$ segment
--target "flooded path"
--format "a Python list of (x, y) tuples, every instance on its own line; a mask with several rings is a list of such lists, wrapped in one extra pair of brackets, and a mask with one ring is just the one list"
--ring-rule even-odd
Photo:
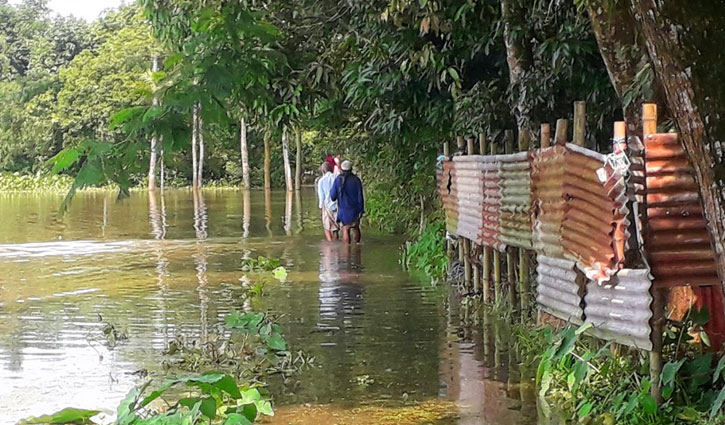
[[(270, 386), (279, 414), (267, 422), (277, 424), (527, 424), (536, 422), (534, 392), (528, 379), (521, 384), (515, 356), (503, 348), (509, 338), (499, 332), (497, 349), (492, 325), (484, 327), (479, 315), (468, 312), (445, 287), (432, 287), (423, 279), (400, 269), (398, 262), (400, 239), (367, 233), (362, 246), (323, 242), (314, 195), (311, 190), (296, 196), (279, 192), (205, 191), (200, 197), (182, 189), (154, 199), (141, 192), (119, 203), (112, 193), (80, 193), (62, 221), (56, 215), (61, 195), (0, 195), (0, 343), (0, 425), (13, 424), (21, 418), (69, 406), (114, 409), (121, 397), (147, 373), (163, 372), (163, 349), (179, 334), (205, 338), (229, 311), (251, 308), (275, 313), (291, 347), (315, 358), (312, 366), (287, 380), (271, 379)], [(261, 296), (249, 301), (243, 288), (257, 278), (241, 272), (241, 259), (260, 255), (280, 258), (290, 272), (285, 282), (269, 279)], [(110, 323), (129, 338), (109, 344), (102, 332)]]

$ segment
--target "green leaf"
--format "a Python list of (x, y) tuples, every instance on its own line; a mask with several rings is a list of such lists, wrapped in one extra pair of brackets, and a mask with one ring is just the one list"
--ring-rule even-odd
[(242, 407), (242, 413), (250, 422), (254, 422), (256, 420), (257, 416), (257, 408), (255, 404), (254, 403), (250, 403), (245, 405)]
[(267, 343), (268, 347), (274, 350), (281, 351), (285, 350), (286, 348), (286, 343), (282, 336), (278, 334), (274, 334), (267, 339)]
[(242, 396), (236, 382), (232, 377), (228, 375), (224, 375), (220, 380), (213, 384), (216, 387), (224, 391), (228, 394), (235, 399), (240, 399)]
[(725, 356), (722, 356), (719, 360), (714, 373), (713, 376), (713, 381), (711, 382), (716, 383), (720, 378), (720, 377), (724, 375), (723, 372), (725, 368)]
[(287, 272), (285, 268), (281, 266), (274, 269), (273, 272), (274, 277), (279, 280), (282, 281), (286, 280), (287, 276)]
[(214, 419), (216, 416), (216, 411), (217, 407), (216, 400), (212, 397), (208, 397), (201, 400), (200, 410), (204, 416), (210, 419)]
[(91, 410), (72, 408), (67, 408), (58, 412), (48, 415), (37, 417), (33, 417), (22, 420), (19, 424), (91, 424), (90, 418), (101, 412), (97, 410)]
[(714, 419), (721, 409), (722, 406), (725, 401), (725, 388), (724, 386), (719, 392), (717, 397), (713, 403), (710, 412), (710, 420)]
[(648, 414), (654, 414), (657, 410), (657, 405), (653, 397), (649, 394), (641, 394), (639, 402), (642, 407), (644, 412)]
[(591, 402), (587, 402), (581, 406), (578, 411), (578, 415), (580, 419), (586, 417), (592, 410), (594, 406), (595, 405)]
[(274, 416), (274, 413), (271, 404), (271, 402), (267, 400), (260, 400), (254, 403), (259, 413), (269, 416)]
[(230, 413), (227, 417), (223, 425), (252, 425), (252, 422), (244, 415), (236, 413)]
[(686, 360), (685, 357), (679, 361), (675, 362), (667, 362), (663, 367), (661, 375), (662, 384), (666, 386), (673, 384), (677, 373)]

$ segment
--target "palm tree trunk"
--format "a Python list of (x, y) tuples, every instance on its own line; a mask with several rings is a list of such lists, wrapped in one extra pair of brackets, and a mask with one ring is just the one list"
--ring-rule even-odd
[(296, 157), (295, 180), (295, 190), (301, 190), (302, 168), (302, 133), (300, 129), (295, 132), (296, 140)]
[(247, 133), (247, 129), (245, 120), (242, 116), (240, 119), (240, 144), (242, 167), (243, 181), (243, 185), (245, 189), (250, 189), (249, 163), (248, 158)]
[(284, 168), (286, 187), (288, 192), (292, 192), (294, 188), (293, 187), (291, 168), (289, 157), (289, 153), (288, 138), (287, 130), (288, 129), (284, 128), (282, 134), (282, 140), (283, 158)]

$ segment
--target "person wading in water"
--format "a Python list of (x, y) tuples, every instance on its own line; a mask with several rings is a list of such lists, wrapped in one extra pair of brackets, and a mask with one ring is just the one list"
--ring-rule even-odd
[(332, 172), (332, 167), (329, 162), (323, 162), (320, 167), (321, 176), (316, 182), (318, 198), (318, 205), (321, 210), (323, 227), (327, 241), (333, 241), (333, 235), (335, 239), (339, 239), (339, 227), (337, 221), (337, 203), (330, 199), (330, 193), (336, 177)]
[(364, 204), (363, 187), (361, 181), (352, 171), (352, 162), (348, 160), (344, 160), (341, 165), (342, 173), (335, 180), (330, 193), (330, 200), (338, 202), (338, 211), (337, 220), (342, 223), (343, 241), (350, 243), (350, 231), (353, 230), (355, 234), (354, 238), (357, 243), (361, 241), (360, 219), (364, 213)]

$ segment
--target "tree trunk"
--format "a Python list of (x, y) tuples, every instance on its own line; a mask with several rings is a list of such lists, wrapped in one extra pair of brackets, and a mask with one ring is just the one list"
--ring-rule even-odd
[(295, 133), (296, 143), (296, 158), (295, 181), (295, 190), (301, 190), (302, 170), (302, 134), (301, 130), (297, 129)]
[(202, 188), (203, 182), (203, 171), (205, 147), (204, 142), (203, 123), (203, 119), (201, 113), (201, 105), (199, 105), (198, 124), (197, 123), (198, 128), (199, 154), (197, 170), (198, 174), (197, 181), (198, 187)]
[(192, 142), (191, 140), (192, 148), (192, 186), (194, 189), (198, 189), (198, 171), (197, 173), (198, 161), (197, 143), (198, 137), (198, 104), (195, 104), (193, 108), (192, 119)]
[(159, 161), (160, 169), (160, 189), (162, 193), (162, 195), (165, 189), (165, 170), (164, 155), (164, 151), (163, 147), (160, 151), (160, 163)]
[(529, 69), (532, 60), (531, 47), (526, 34), (521, 31), (525, 27), (524, 22), (526, 10), (518, 0), (501, 0), (503, 30), (503, 36), (506, 49), (507, 61), (509, 72), (510, 88), (518, 91), (515, 102), (512, 106), (518, 129), (518, 145), (528, 150), (533, 132), (531, 126), (530, 111), (527, 105), (527, 92), (524, 84), (520, 83)]
[(715, 250), (718, 273), (722, 283), (725, 278), (725, 213), (722, 181), (725, 176), (725, 165), (720, 141), (725, 139), (725, 124), (719, 118), (724, 112), (725, 92), (721, 89), (725, 76), (722, 64), (725, 35), (721, 29), (725, 13), (718, 3), (705, 0), (693, 0), (686, 2), (671, 0), (631, 0), (631, 6), (640, 29), (655, 72), (663, 87), (668, 107), (678, 128), (679, 136), (694, 170)]
[(271, 189), (271, 164), (270, 141), (270, 137), (269, 132), (265, 132), (264, 139), (264, 189)]
[[(156, 188), (156, 165), (158, 160), (157, 153), (158, 149), (157, 144), (157, 137), (155, 133), (151, 138), (150, 147), (150, 154), (148, 178), (148, 190), (153, 192)], [(159, 59), (158, 55), (154, 55), (153, 60), (152, 67), (152, 71), (157, 72), (159, 68)], [(159, 103), (158, 97), (154, 95), (152, 102), (152, 106), (157, 107)]]
[(587, 7), (595, 36), (613, 86), (623, 107), (624, 116), (629, 134), (642, 135), (641, 111), (643, 103), (650, 102), (655, 102), (654, 96), (648, 97), (634, 86), (636, 81), (637, 74), (649, 65), (649, 58), (645, 49), (637, 38), (634, 19), (630, 10), (626, 7), (619, 7), (611, 8), (609, 0), (592, 0), (585, 2)]
[(294, 191), (292, 179), (291, 166), (289, 156), (289, 152), (288, 133), (285, 127), (282, 132), (282, 149), (284, 169), (286, 188), (288, 192)]
[(247, 133), (247, 129), (245, 119), (242, 117), (240, 120), (240, 144), (242, 167), (242, 173), (243, 185), (245, 189), (250, 189), (249, 163), (248, 158)]

